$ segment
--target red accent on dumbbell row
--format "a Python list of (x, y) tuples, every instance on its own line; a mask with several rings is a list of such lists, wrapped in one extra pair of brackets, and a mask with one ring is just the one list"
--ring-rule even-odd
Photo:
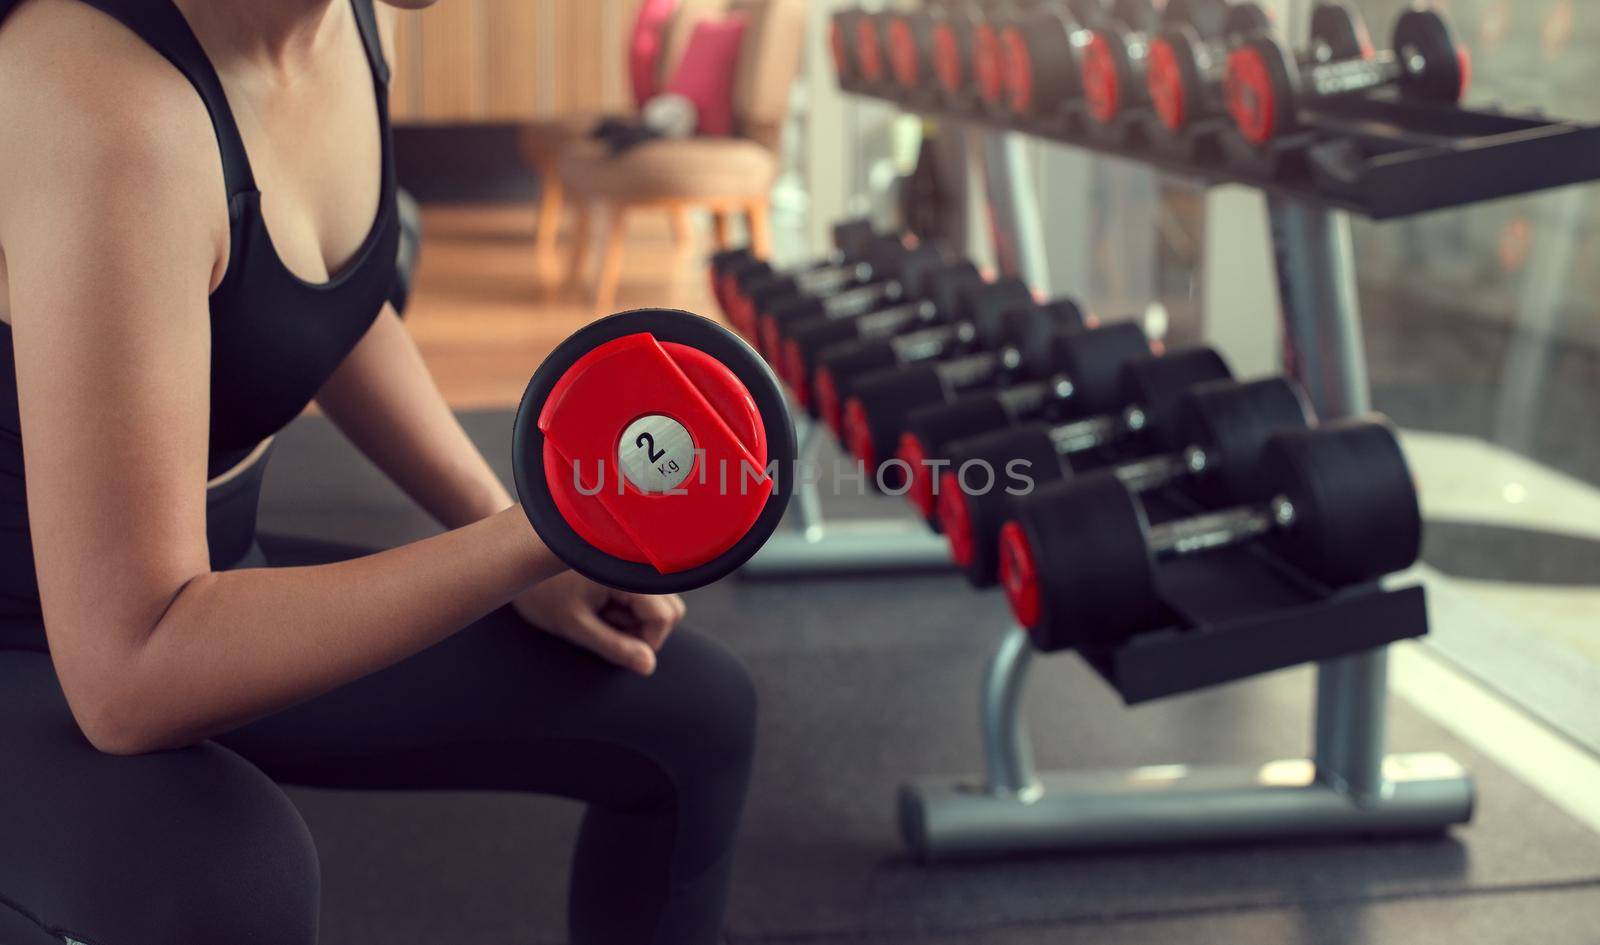
[(728, 309), (723, 288), (723, 281), (719, 276), (715, 269), (711, 269), (709, 275), (710, 288), (713, 296), (724, 316), (728, 314)]
[(888, 28), (889, 38), (890, 65), (897, 81), (901, 86), (909, 90), (914, 89), (920, 84), (920, 62), (914, 36), (907, 20), (903, 17), (897, 17), (891, 20)]
[(919, 438), (910, 432), (902, 433), (896, 456), (909, 466), (907, 496), (926, 518), (932, 519), (936, 511), (936, 501), (935, 478), (929, 465), (927, 452)]
[(843, 35), (836, 21), (830, 21), (829, 30), (829, 44), (837, 75), (845, 75), (848, 67), (847, 49)]
[[(561, 515), (581, 538), (608, 555), (650, 565), (663, 574), (681, 572), (709, 562), (735, 545), (758, 520), (774, 485), (765, 470), (768, 454), (763, 420), (751, 394), (729, 368), (699, 349), (638, 333), (606, 342), (578, 359), (554, 385), (536, 422), (544, 437), (545, 482)], [(634, 487), (619, 469), (619, 439), (628, 424), (651, 412), (673, 417), (689, 431), (697, 451), (689, 474), (675, 494), (647, 494)]]
[(1469, 50), (1464, 46), (1457, 46), (1457, 55), (1461, 77), (1461, 83), (1457, 101), (1463, 100), (1470, 89), (1473, 72), (1473, 61)]
[(853, 456), (863, 462), (869, 474), (874, 473), (878, 463), (870, 421), (863, 403), (857, 398), (851, 397), (845, 405), (843, 418), (844, 432), (842, 439), (845, 446)]
[(1042, 616), (1037, 566), (1031, 545), (1020, 523), (1012, 521), (1003, 525), (999, 538), (999, 579), (1014, 615), (1022, 627), (1031, 629), (1038, 625)]
[(941, 86), (947, 93), (955, 93), (959, 91), (962, 83), (962, 65), (958, 42), (952, 28), (946, 24), (940, 24), (935, 27), (934, 36), (934, 47), (935, 69)]
[(869, 16), (862, 16), (857, 23), (857, 52), (863, 78), (870, 82), (880, 82), (883, 76), (884, 67), (882, 49), (875, 20)]
[(1229, 53), (1226, 75), (1226, 97), (1228, 108), (1241, 135), (1250, 143), (1260, 146), (1271, 142), (1276, 134), (1276, 97), (1268, 68), (1259, 51), (1250, 45), (1243, 45)]
[(1109, 41), (1103, 33), (1094, 30), (1085, 48), (1081, 67), (1085, 99), (1090, 116), (1102, 124), (1110, 123), (1119, 114), (1121, 103), (1120, 85), (1115, 57)]
[(795, 340), (791, 339), (784, 342), (779, 369), (780, 376), (786, 381), (800, 406), (810, 409), (810, 388), (801, 349)]
[(1004, 91), (1002, 68), (1002, 54), (997, 33), (989, 23), (981, 23), (974, 30), (974, 73), (980, 96), (987, 105), (999, 105)]
[(947, 470), (940, 476), (937, 503), (937, 511), (954, 559), (960, 567), (970, 567), (974, 558), (974, 544), (972, 524), (964, 493), (956, 472)]
[(824, 367), (819, 367), (814, 373), (813, 386), (819, 415), (836, 436), (842, 439), (843, 433), (842, 406), (839, 399), (837, 383), (831, 371)]
[(1150, 96), (1155, 110), (1163, 125), (1169, 130), (1176, 133), (1184, 127), (1188, 116), (1184, 85), (1181, 71), (1178, 66), (1176, 54), (1170, 41), (1164, 37), (1159, 37), (1152, 41), (1149, 53), (1147, 76)]
[(1034, 95), (1032, 65), (1026, 42), (1019, 29), (1014, 26), (1008, 26), (1001, 31), (1001, 42), (1004, 49), (1002, 70), (1007, 92), (1009, 107), (1020, 115), (1032, 112)]
[(761, 354), (768, 360), (769, 364), (776, 364), (779, 359), (782, 340), (779, 333), (779, 321), (770, 314), (765, 314), (758, 317), (757, 347)]

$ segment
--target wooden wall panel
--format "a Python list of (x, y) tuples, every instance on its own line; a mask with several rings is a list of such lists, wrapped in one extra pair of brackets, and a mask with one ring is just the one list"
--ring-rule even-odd
[(630, 98), (626, 74), (626, 38), (640, 0), (450, 0), (417, 13), (400, 13), (394, 36), (394, 84), (391, 96), (395, 120), (404, 123), (519, 121), (626, 109)]

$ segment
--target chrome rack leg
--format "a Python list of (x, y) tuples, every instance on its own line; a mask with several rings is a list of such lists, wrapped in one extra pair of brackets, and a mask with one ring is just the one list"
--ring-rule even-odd
[(800, 449), (795, 471), (796, 485), (789, 515), (791, 527), (775, 534), (739, 572), (745, 577), (762, 578), (846, 572), (850, 573), (949, 569), (952, 565), (947, 541), (930, 531), (920, 520), (910, 516), (826, 522), (818, 480), (825, 480), (819, 460), (824, 434), (823, 427), (801, 412), (797, 419), (800, 435)]

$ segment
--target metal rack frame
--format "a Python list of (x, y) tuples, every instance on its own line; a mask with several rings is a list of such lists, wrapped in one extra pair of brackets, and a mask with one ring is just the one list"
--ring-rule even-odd
[(820, 470), (819, 457), (827, 431), (824, 425), (813, 420), (802, 409), (795, 412), (801, 431), (793, 502), (790, 512), (790, 528), (773, 536), (741, 569), (741, 575), (752, 579), (824, 573), (890, 571), (946, 570), (952, 567), (946, 540), (927, 529), (919, 519), (903, 518), (853, 519), (828, 523), (824, 516), (818, 482), (809, 476), (809, 470)]
[[(1442, 754), (1386, 754), (1387, 651), (1385, 647), (1318, 665), (1314, 741), (1311, 758), (1268, 762), (1254, 767), (1204, 768), (1170, 765), (1118, 771), (1037, 773), (1020, 706), (1034, 652), (1024, 631), (1013, 628), (1003, 636), (982, 677), (979, 720), (985, 757), (984, 775), (916, 779), (900, 791), (902, 837), (910, 848), (929, 860), (1036, 850), (1427, 832), (1469, 821), (1474, 807), (1474, 784), (1462, 765)], [(1333, 419), (1370, 410), (1349, 219), (1346, 211), (1283, 196), (1269, 198), (1269, 215), (1284, 322), (1286, 367), (1305, 387), (1320, 416)], [(1044, 259), (1036, 213), (1013, 214), (1013, 209), (1038, 207), (1014, 138), (999, 132), (985, 163), (990, 219), (1016, 247), (1015, 259), (1024, 270)], [(998, 133), (968, 125), (963, 133), (994, 136)]]

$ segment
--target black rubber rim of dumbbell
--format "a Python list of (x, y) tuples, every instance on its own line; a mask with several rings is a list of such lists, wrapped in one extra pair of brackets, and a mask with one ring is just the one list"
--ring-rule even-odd
[[(756, 553), (778, 527), (790, 500), (797, 448), (794, 428), (780, 383), (760, 355), (733, 332), (708, 319), (681, 310), (641, 309), (615, 314), (584, 327), (559, 346), (535, 371), (517, 412), (513, 435), (513, 479), (520, 501), (536, 531), (549, 548), (575, 571), (614, 588), (640, 593), (673, 593), (704, 586), (730, 574)], [(751, 529), (733, 547), (704, 565), (663, 576), (651, 566), (618, 558), (599, 550), (576, 533), (561, 514), (547, 487), (543, 456), (544, 437), (537, 427), (537, 417), (555, 384), (585, 354), (608, 341), (645, 331), (661, 341), (678, 343), (704, 351), (729, 368), (750, 393), (764, 422), (769, 466), (777, 466), (770, 497)]]

